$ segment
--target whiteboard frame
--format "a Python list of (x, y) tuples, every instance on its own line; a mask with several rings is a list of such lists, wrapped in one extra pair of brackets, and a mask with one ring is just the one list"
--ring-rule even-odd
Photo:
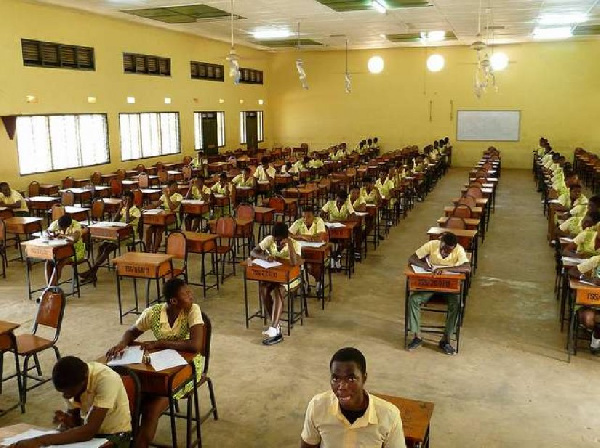
[[(521, 110), (489, 110), (467, 109), (458, 109), (456, 117), (456, 141), (461, 141), (470, 142), (468, 141), (477, 142), (493, 142), (497, 141), (508, 142), (519, 142), (521, 135), (521, 121), (522, 117)], [(511, 139), (499, 140), (492, 140), (460, 139), (458, 134), (459, 126), (459, 116), (461, 112), (517, 112), (519, 116), (518, 125), (518, 138), (515, 140)]]

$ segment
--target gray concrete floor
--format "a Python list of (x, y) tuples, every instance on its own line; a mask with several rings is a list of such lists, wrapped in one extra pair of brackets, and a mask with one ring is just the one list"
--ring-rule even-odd
[[(487, 238), (481, 247), (479, 268), (470, 293), (462, 335), (460, 355), (453, 357), (443, 356), (432, 343), (410, 354), (403, 349), (404, 279), (402, 273), (407, 258), (426, 238), (425, 232), (442, 214), (442, 208), (458, 193), (467, 176), (466, 171), (453, 168), (432, 194), (392, 231), (390, 237), (356, 269), (356, 276), (349, 280), (340, 274), (334, 276), (335, 290), (333, 299), (322, 312), (314, 301), (310, 303), (312, 315), (277, 347), (261, 346), (261, 323), (255, 320), (247, 331), (243, 321), (243, 284), (241, 276), (228, 279), (220, 293), (210, 292), (206, 300), (198, 292), (197, 301), (212, 320), (214, 330), (210, 373), (215, 383), (220, 419), (202, 425), (205, 447), (298, 447), (305, 406), (312, 395), (329, 388), (328, 363), (331, 356), (340, 346), (356, 346), (366, 354), (371, 391), (436, 402), (432, 428), (432, 447), (503, 447), (507, 446), (588, 447), (600, 443), (600, 416), (597, 411), (598, 387), (589, 385), (597, 373), (598, 361), (582, 350), (570, 364), (566, 364), (565, 335), (560, 333), (553, 291), (553, 257), (545, 239), (546, 224), (529, 170), (504, 170), (498, 194), (498, 203)], [(106, 351), (127, 327), (118, 324), (114, 274), (103, 271), (97, 289), (86, 285), (81, 299), (69, 299), (59, 346), (63, 354), (73, 354), (92, 361)], [(0, 279), (0, 319), (22, 323), (23, 332), (31, 326), (36, 305), (24, 298), (24, 271), (19, 262), (11, 262), (7, 280)], [(49, 426), (53, 409), (62, 407), (60, 396), (47, 384), (29, 394), (27, 412), (24, 416), (14, 411), (0, 419), (1, 427), (18, 421)], [(6, 382), (0, 405), (15, 401), (14, 382)], [(163, 421), (158, 438), (167, 443), (169, 434)], [(48, 372), (53, 360), (48, 353), (42, 361)], [(130, 325), (135, 319), (129, 315), (125, 322)], [(192, 272), (198, 273), (194, 258)]]

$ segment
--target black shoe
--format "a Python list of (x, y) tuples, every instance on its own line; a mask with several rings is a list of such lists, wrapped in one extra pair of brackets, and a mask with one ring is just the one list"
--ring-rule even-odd
[(283, 341), (283, 337), (281, 333), (276, 336), (272, 337), (268, 337), (266, 338), (262, 341), (263, 345), (269, 346), (277, 344)]
[(412, 351), (418, 348), (422, 345), (423, 341), (422, 339), (415, 337), (409, 344), (407, 348), (409, 350), (407, 351)]
[(598, 348), (594, 348), (590, 347), (590, 352), (591, 354), (596, 356), (600, 355), (600, 347)]
[(456, 354), (456, 350), (451, 346), (449, 342), (445, 340), (441, 340), (439, 343), (439, 346), (444, 353), (444, 354), (449, 355), (451, 356)]

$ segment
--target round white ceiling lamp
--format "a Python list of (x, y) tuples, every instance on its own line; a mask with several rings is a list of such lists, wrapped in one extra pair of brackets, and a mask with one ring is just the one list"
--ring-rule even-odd
[(368, 61), (368, 69), (370, 73), (374, 74), (378, 74), (382, 72), (384, 68), (384, 59), (379, 56), (372, 56)]
[(502, 52), (498, 52), (493, 54), (492, 55), (490, 59), (491, 66), (494, 71), (501, 71), (507, 68), (509, 64), (509, 59), (507, 55)]
[(426, 64), (429, 71), (436, 72), (438, 72), (442, 70), (445, 64), (445, 60), (444, 57), (438, 54), (432, 54), (432, 55), (428, 57)]

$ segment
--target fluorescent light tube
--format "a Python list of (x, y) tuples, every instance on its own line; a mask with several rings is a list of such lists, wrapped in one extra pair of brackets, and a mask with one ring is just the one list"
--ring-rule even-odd
[(572, 37), (572, 31), (571, 27), (559, 27), (555, 28), (538, 28), (534, 29), (533, 33), (533, 37), (537, 39), (564, 39)]
[(386, 14), (387, 10), (387, 6), (383, 0), (372, 0), (372, 8), (376, 10), (378, 12), (382, 14)]
[(564, 25), (577, 24), (582, 23), (587, 21), (588, 19), (587, 15), (583, 13), (568, 13), (564, 14), (543, 14), (538, 18), (538, 23), (542, 25)]
[(251, 33), (255, 39), (274, 39), (287, 38), (292, 35), (290, 31), (286, 29), (263, 29), (261, 30), (257, 30)]

